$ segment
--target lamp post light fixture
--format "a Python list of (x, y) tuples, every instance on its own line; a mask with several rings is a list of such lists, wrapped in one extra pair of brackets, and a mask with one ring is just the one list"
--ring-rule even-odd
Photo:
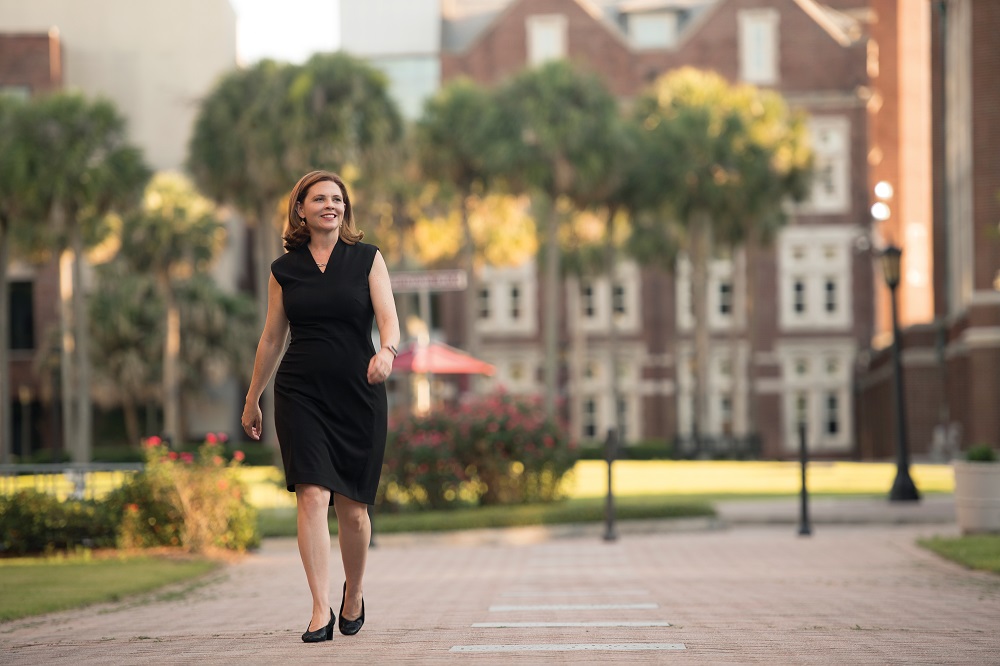
[(901, 339), (898, 321), (897, 291), (900, 281), (900, 266), (902, 250), (897, 246), (890, 244), (881, 252), (881, 260), (884, 278), (890, 291), (893, 340), (892, 358), (895, 404), (897, 473), (888, 498), (892, 501), (915, 501), (921, 498), (909, 474), (909, 459), (907, 439), (905, 408), (902, 379), (901, 354)]

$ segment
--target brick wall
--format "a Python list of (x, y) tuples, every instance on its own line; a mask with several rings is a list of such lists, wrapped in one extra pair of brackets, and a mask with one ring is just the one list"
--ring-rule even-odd
[(58, 34), (54, 32), (49, 34), (0, 34), (0, 87), (25, 87), (32, 93), (51, 91), (62, 87), (62, 73), (61, 50)]

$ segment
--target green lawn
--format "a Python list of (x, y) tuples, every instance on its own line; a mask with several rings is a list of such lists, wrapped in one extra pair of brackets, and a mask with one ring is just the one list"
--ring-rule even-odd
[[(376, 510), (373, 519), (375, 533), (446, 531), (470, 529), (595, 522), (604, 521), (604, 498), (580, 498), (545, 504), (539, 504), (456, 509), (445, 511), (428, 511), (397, 513), (383, 513)], [(681, 497), (662, 495), (620, 497), (616, 499), (616, 518), (624, 519), (711, 517), (715, 515), (711, 502), (699, 497)], [(260, 529), (263, 537), (292, 536), (296, 535), (295, 512), (293, 508), (260, 509)], [(331, 512), (331, 529), (336, 532), (336, 522)]]
[(1000, 534), (982, 534), (957, 537), (934, 537), (917, 541), (920, 545), (946, 558), (972, 569), (987, 571), (1000, 574)]
[(196, 578), (218, 567), (220, 563), (205, 559), (188, 559), (135, 556), (94, 557), (86, 554), (64, 557), (0, 559), (0, 622), (38, 614), (74, 608), (94, 603), (118, 600), (126, 596), (149, 591), (169, 584)]

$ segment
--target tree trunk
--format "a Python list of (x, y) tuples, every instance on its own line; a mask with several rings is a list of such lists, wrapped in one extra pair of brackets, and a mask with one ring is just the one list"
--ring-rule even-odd
[[(567, 323), (570, 329), (570, 360), (568, 365), (570, 386), (569, 394), (572, 398), (568, 407), (570, 431), (574, 437), (583, 437), (582, 421), (583, 377), (585, 369), (586, 351), (586, 337), (580, 317), (570, 316)], [(566, 279), (566, 301), (567, 311), (574, 314), (580, 312), (580, 287), (579, 280), (573, 276)]]
[(708, 317), (708, 283), (709, 263), (712, 255), (711, 220), (706, 213), (696, 213), (693, 218), (690, 229), (691, 241), (692, 285), (693, 312), (695, 321), (693, 391), (692, 436), (695, 442), (700, 445), (700, 438), (709, 421), (709, 379), (710, 333)]
[[(463, 240), (461, 264), (467, 275), (467, 288), (465, 294), (465, 341), (466, 351), (476, 357), (479, 353), (479, 336), (476, 328), (477, 316), (477, 284), (475, 278), (475, 246), (469, 221), (468, 200), (471, 194), (463, 191), (461, 205), (461, 220)], [(427, 322), (429, 329), (431, 323)]]
[(84, 256), (82, 230), (77, 220), (73, 219), (71, 223), (71, 237), (73, 249), (72, 294), (73, 322), (75, 345), (75, 363), (77, 374), (76, 396), (78, 425), (77, 462), (90, 462), (92, 455), (92, 407), (90, 391), (89, 326), (85, 307), (86, 303), (83, 280), (83, 268)]
[[(460, 208), (463, 242), (461, 253), (461, 264), (467, 275), (467, 284), (464, 296), (464, 309), (465, 347), (469, 354), (479, 357), (480, 349), (480, 340), (476, 325), (478, 312), (477, 311), (478, 285), (475, 275), (475, 246), (469, 219), (468, 202), (471, 192), (463, 192)], [(477, 375), (467, 375), (469, 392), (476, 394), (479, 382)], [(432, 324), (428, 320), (427, 324), (429, 332)]]
[(748, 355), (746, 367), (747, 417), (747, 434), (751, 436), (757, 436), (757, 402), (755, 372), (755, 357), (758, 341), (758, 333), (756, 323), (756, 310), (755, 306), (757, 266), (760, 246), (755, 234), (751, 233), (746, 246), (746, 265), (745, 278), (746, 282), (745, 311)]
[(160, 285), (166, 306), (165, 331), (163, 354), (163, 376), (162, 382), (164, 414), (164, 438), (176, 447), (183, 446), (185, 437), (180, 426), (179, 358), (181, 329), (179, 309), (173, 289), (169, 286), (169, 277), (160, 276)]
[[(9, 298), (9, 284), (7, 278), (7, 272), (9, 260), (9, 219), (0, 218), (0, 379), (0, 428), (0, 464), (8, 464), (12, 461), (13, 447), (13, 431), (12, 422), (9, 350), (10, 346), (8, 325), (10, 309)], [(22, 424), (22, 428), (29, 427), (29, 424)]]
[(60, 254), (59, 263), (60, 301), (59, 310), (60, 338), (60, 404), (62, 419), (62, 435), (64, 451), (68, 453), (74, 461), (80, 461), (79, 455), (78, 436), (79, 431), (75, 404), (73, 400), (74, 358), (73, 314), (71, 307), (73, 287), (71, 275), (73, 259), (71, 250), (65, 250)]
[(126, 391), (122, 397), (122, 406), (127, 440), (129, 444), (130, 448), (139, 448), (141, 437), (136, 403), (132, 395)]
[(608, 282), (608, 305), (609, 309), (608, 330), (608, 340), (610, 364), (610, 389), (612, 404), (612, 421), (619, 444), (623, 443), (622, 437), (623, 429), (622, 417), (619, 407), (621, 400), (619, 380), (618, 332), (617, 319), (615, 309), (615, 280), (617, 257), (617, 249), (614, 243), (614, 226), (617, 208), (613, 206), (608, 211), (604, 252), (605, 271)]
[(558, 212), (554, 202), (546, 194), (538, 195), (542, 202), (540, 208), (544, 213), (546, 226), (544, 280), (543, 343), (545, 357), (544, 366), (545, 391), (544, 402), (545, 413), (548, 419), (555, 419), (558, 388), (559, 351), (558, 346), (559, 300), (558, 296), (559, 278)]
[(747, 394), (745, 390), (747, 377), (740, 364), (743, 335), (740, 329), (737, 306), (740, 305), (737, 292), (737, 285), (743, 283), (743, 277), (746, 271), (746, 252), (740, 248), (735, 248), (731, 253), (730, 310), (729, 343), (730, 348), (731, 416), (730, 432), (721, 433), (735, 437), (743, 435), (738, 426), (741, 420), (740, 415), (746, 412), (745, 398)]

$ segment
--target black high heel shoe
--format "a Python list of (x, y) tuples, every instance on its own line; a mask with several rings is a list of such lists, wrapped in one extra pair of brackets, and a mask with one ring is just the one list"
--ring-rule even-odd
[(364, 601), (362, 597), (362, 607), (360, 616), (354, 620), (346, 620), (343, 614), (344, 604), (346, 596), (346, 581), (345, 583), (338, 623), (338, 627), (340, 632), (345, 635), (354, 635), (358, 633), (364, 624), (365, 618)]
[(331, 617), (329, 622), (324, 626), (312, 631), (309, 630), (307, 624), (307, 629), (302, 635), (302, 641), (307, 643), (316, 642), (321, 642), (333, 639), (333, 627), (336, 617), (330, 608)]

